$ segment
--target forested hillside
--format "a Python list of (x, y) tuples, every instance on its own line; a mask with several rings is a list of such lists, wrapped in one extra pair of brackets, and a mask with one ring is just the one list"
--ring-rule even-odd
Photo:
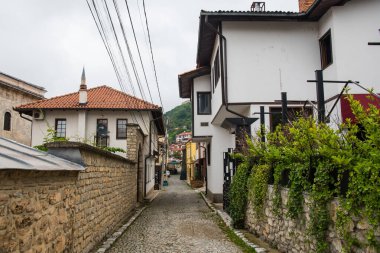
[(182, 132), (187, 131), (191, 131), (191, 124), (192, 118), (191, 113), (192, 113), (190, 101), (182, 104), (165, 113), (165, 117), (168, 121), (168, 126), (167, 124), (168, 132), (169, 143), (173, 143), (175, 140), (175, 135)]

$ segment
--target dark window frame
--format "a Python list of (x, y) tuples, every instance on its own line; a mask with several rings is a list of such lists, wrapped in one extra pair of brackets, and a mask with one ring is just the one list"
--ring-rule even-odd
[[(197, 99), (196, 101), (197, 105), (197, 115), (209, 115), (213, 114), (211, 112), (211, 92), (197, 92), (197, 97), (196, 95)], [(207, 95), (209, 96), (210, 106), (209, 105), (210, 109), (209, 112), (200, 112), (199, 101), (200, 94), (201, 95)]]
[(334, 63), (333, 58), (332, 42), (331, 29), (329, 29), (319, 40), (320, 54), (321, 66), (322, 70), (323, 70), (327, 68)]
[(216, 54), (213, 62), (212, 75), (213, 76), (212, 80), (213, 84), (212, 83), (213, 89), (213, 94), (215, 91), (217, 86), (220, 79), (221, 70), (220, 69), (220, 60), (219, 47), (216, 52)]
[[(108, 147), (109, 145), (109, 137), (108, 118), (98, 118), (96, 122), (96, 134), (95, 138), (96, 142), (96, 146), (101, 147)], [(106, 125), (106, 135), (104, 136), (100, 136), (98, 130), (99, 122), (104, 121), (105, 121)], [(106, 138), (103, 138), (104, 137)]]
[[(65, 118), (56, 118), (55, 121), (55, 137), (62, 138), (66, 138), (67, 130), (67, 119)], [(58, 132), (59, 128), (58, 130), (58, 123), (59, 121), (63, 121), (65, 122), (64, 126), (64, 136), (58, 136), (58, 134), (62, 133), (60, 132), (62, 131)], [(62, 130), (63, 129), (61, 126), (60, 130)], [(62, 124), (60, 125), (62, 126)]]
[(11, 127), (12, 127), (11, 123), (12, 117), (11, 113), (7, 111), (7, 112), (4, 113), (4, 121), (3, 130), (6, 131), (11, 131)]
[[(274, 107), (269, 107), (270, 116), (269, 119), (270, 123), (269, 125), (269, 129), (271, 132), (275, 131), (276, 127), (280, 124), (282, 123), (282, 116), (281, 114), (282, 108), (277, 106), (272, 106)], [(289, 106), (288, 109), (288, 117), (290, 122), (295, 120), (298, 118), (296, 114), (303, 112), (305, 116), (312, 116), (314, 112), (313, 113), (313, 108), (308, 106), (304, 107), (300, 106)]]
[[(116, 139), (127, 139), (127, 129), (128, 119), (124, 118), (119, 118), (117, 119), (116, 120)], [(119, 121), (125, 121), (125, 138), (124, 136), (120, 137), (119, 132)]]
[(211, 143), (208, 143), (207, 146), (207, 164), (210, 165), (211, 165)]

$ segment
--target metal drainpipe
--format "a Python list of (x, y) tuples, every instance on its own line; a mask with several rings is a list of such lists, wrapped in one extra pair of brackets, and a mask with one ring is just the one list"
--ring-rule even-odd
[(30, 119), (25, 117), (25, 116), (22, 115), (22, 112), (19, 112), (20, 117), (31, 122), (30, 137), (31, 135), (30, 143), (29, 143), (31, 147), (32, 143), (32, 134), (33, 124), (33, 120)]
[[(221, 37), (224, 42), (224, 46), (223, 48), (223, 43), (220, 47), (222, 50), (224, 47), (225, 54), (223, 54), (223, 53), (223, 49), (221, 53), (222, 71), (222, 79), (223, 83), (222, 84), (222, 88), (225, 92), (225, 94), (223, 100), (225, 106), (227, 111), (240, 117), (244, 119), (243, 120), (247, 118), (247, 117), (237, 112), (233, 111), (229, 108), (228, 100), (227, 77), (227, 41), (225, 36), (211, 25), (208, 21), (208, 16), (206, 16), (205, 19), (205, 24), (213, 31)], [(226, 57), (223, 61), (223, 55)]]

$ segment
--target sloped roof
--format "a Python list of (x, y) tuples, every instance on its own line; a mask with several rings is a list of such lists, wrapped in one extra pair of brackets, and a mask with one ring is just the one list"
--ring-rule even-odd
[(81, 171), (86, 169), (83, 166), (49, 154), (11, 140), (0, 137), (0, 170), (13, 169), (27, 170), (52, 171)]
[(200, 19), (198, 35), (197, 63), (197, 67), (201, 67), (210, 66), (210, 60), (216, 36), (214, 29), (218, 27), (219, 23), (223, 21), (264, 21), (293, 22), (314, 22), (319, 20), (331, 7), (343, 5), (350, 0), (315, 0), (314, 2), (306, 12), (294, 12), (272, 11), (233, 11), (229, 10), (225, 11), (221, 10), (215, 11), (208, 11), (202, 10), (200, 14)]
[(158, 106), (115, 89), (104, 85), (97, 87), (88, 89), (88, 102), (85, 104), (79, 104), (79, 92), (72, 93), (47, 99), (39, 100), (38, 101), (16, 107), (15, 110), (20, 111), (29, 111), (35, 109), (100, 109), (107, 110), (105, 109), (118, 110), (158, 110), (162, 109)]
[(200, 67), (202, 68), (197, 68), (193, 70), (178, 75), (179, 91), (180, 97), (183, 98), (191, 98), (191, 88), (193, 81), (194, 78), (210, 74), (210, 68), (208, 67)]

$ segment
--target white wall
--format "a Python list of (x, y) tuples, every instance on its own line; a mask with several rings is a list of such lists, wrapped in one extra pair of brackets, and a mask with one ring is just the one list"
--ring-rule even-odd
[(77, 139), (78, 133), (78, 111), (70, 111), (56, 110), (52, 111), (50, 110), (44, 112), (45, 117), (44, 120), (33, 120), (32, 127), (32, 146), (41, 145), (43, 142), (44, 138), (47, 134), (49, 128), (55, 129), (55, 119), (61, 118), (65, 118), (67, 126), (66, 131), (66, 136), (72, 139)]
[(208, 178), (207, 185), (208, 189), (214, 194), (219, 194), (223, 193), (223, 183), (224, 179), (223, 164), (223, 152), (227, 152), (228, 148), (235, 148), (234, 135), (232, 135), (226, 130), (220, 127), (216, 127), (212, 125), (212, 129), (213, 135), (211, 142), (211, 165), (207, 169), (207, 180)]
[[(194, 78), (193, 94), (192, 95), (194, 103), (193, 102), (194, 110), (194, 123), (193, 121), (194, 129), (193, 136), (211, 136), (212, 134), (211, 127), (212, 114), (210, 115), (198, 115), (197, 113), (198, 109), (197, 96), (197, 92), (212, 92), (211, 90), (210, 75), (205, 75), (207, 76), (203, 76), (196, 78)], [(210, 126), (203, 127), (205, 126), (201, 126), (201, 122), (208, 122)], [(211, 105), (214, 98), (212, 95), (211, 100)], [(211, 113), (213, 113), (212, 109), (214, 108), (211, 108)]]
[[(127, 144), (126, 139), (116, 139), (116, 119), (127, 119), (129, 123), (139, 124), (141, 129), (144, 133), (144, 135), (148, 135), (149, 123), (152, 117), (150, 112), (132, 113), (128, 111), (87, 111), (85, 115), (86, 115), (85, 131), (82, 129), (80, 132), (78, 128), (79, 124), (78, 119), (84, 115), (74, 110), (56, 110), (52, 111), (45, 111), (45, 120), (34, 120), (33, 123), (32, 146), (43, 144), (43, 138), (46, 136), (49, 126), (54, 129), (55, 125), (55, 119), (60, 118), (66, 118), (66, 137), (73, 141), (82, 141), (90, 143), (94, 142), (94, 137), (96, 134), (97, 119), (108, 119), (108, 128), (110, 139), (109, 147), (118, 147), (123, 149), (127, 149)], [(154, 123), (152, 126), (152, 150), (157, 147), (157, 133)], [(145, 138), (143, 154), (149, 154), (149, 138)], [(82, 132), (85, 132), (86, 139), (78, 134)]]
[(304, 100), (306, 99), (315, 100), (315, 89), (312, 85), (307, 83), (307, 80), (314, 79), (314, 71), (320, 68), (320, 64), (318, 34), (318, 24), (306, 22), (305, 23), (295, 22), (223, 22), (223, 33), (227, 39), (228, 71), (228, 103), (255, 102), (271, 102), (281, 99), (281, 91), (288, 92), (288, 100)]
[[(211, 86), (213, 85), (211, 82), (212, 78), (210, 76), (210, 84), (211, 94), (212, 98), (211, 101), (212, 118), (214, 118), (216, 114), (217, 114), (219, 109), (222, 104), (222, 84), (221, 79), (222, 81), (222, 63), (220, 60), (219, 64), (220, 70), (220, 77), (216, 87), (215, 88), (213, 93), (212, 91), (213, 87)], [(212, 55), (210, 64), (211, 66), (211, 76), (213, 71), (214, 66), (214, 62), (217, 52), (219, 49), (219, 36), (216, 36), (216, 38)], [(219, 58), (221, 53), (219, 51)]]
[[(369, 46), (367, 42), (380, 42), (380, 16), (379, 12), (380, 8), (380, 1), (376, 0), (356, 0), (347, 2), (344, 6), (333, 7), (319, 22), (319, 35), (320, 37), (331, 28), (333, 57), (333, 64), (326, 68), (323, 72), (325, 80), (338, 80), (343, 81), (348, 80), (359, 81), (360, 84), (368, 88), (374, 88), (376, 93), (380, 92), (380, 74), (379, 70), (380, 62), (380, 53), (379, 46)], [(343, 84), (329, 84), (325, 86), (325, 98), (327, 99), (339, 93), (343, 87)], [(365, 91), (353, 85), (350, 85), (350, 93), (354, 93), (365, 94)], [(339, 107), (332, 116), (334, 120), (341, 117)], [(326, 107), (330, 109), (333, 103), (329, 103)]]
[(145, 181), (146, 185), (146, 193), (149, 194), (149, 192), (153, 190), (154, 186), (154, 181), (155, 165), (155, 161), (154, 157), (152, 158), (147, 159), (146, 164), (147, 162), (146, 169), (147, 167), (146, 174), (147, 172)]

